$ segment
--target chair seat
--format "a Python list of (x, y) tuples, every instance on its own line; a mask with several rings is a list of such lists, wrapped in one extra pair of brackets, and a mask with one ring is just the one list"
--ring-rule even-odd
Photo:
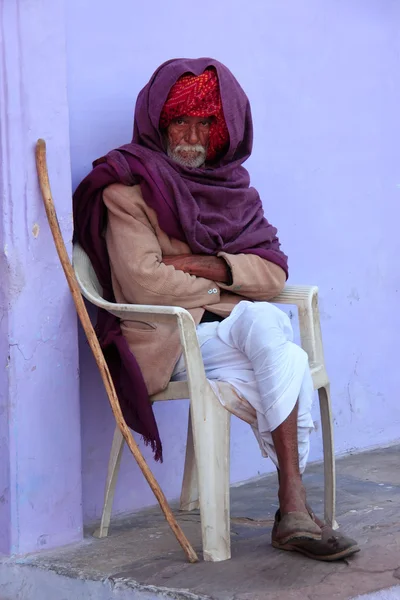
[(162, 391), (150, 397), (151, 402), (172, 400), (189, 399), (190, 395), (187, 381), (181, 381), (173, 382), (171, 381), (167, 387)]
[[(187, 399), (190, 397), (188, 385), (188, 381), (179, 381), (175, 382), (171, 381), (167, 387), (162, 391), (150, 397), (151, 402), (174, 400)], [(314, 384), (314, 389), (316, 390), (328, 383), (328, 379), (324, 364), (320, 363), (310, 363), (310, 369)]]

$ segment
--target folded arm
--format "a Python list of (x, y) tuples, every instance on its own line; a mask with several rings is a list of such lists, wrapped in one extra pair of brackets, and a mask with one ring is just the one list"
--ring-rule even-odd
[(160, 244), (155, 231), (148, 217), (147, 210), (140, 195), (136, 199), (131, 189), (116, 184), (104, 190), (103, 198), (108, 210), (108, 223), (106, 235), (107, 245), (114, 281), (119, 287), (127, 302), (133, 303), (174, 305), (186, 308), (193, 308), (220, 302), (220, 292), (218, 284), (209, 278), (189, 274), (171, 264), (164, 264)]
[(287, 278), (285, 271), (279, 266), (272, 262), (253, 254), (239, 254), (235, 255), (222, 252), (218, 255), (225, 260), (229, 266), (232, 276), (232, 281), (230, 284), (220, 283), (221, 288), (251, 299), (259, 301), (267, 301), (275, 297), (282, 291), (285, 286)]
[(172, 265), (177, 269), (198, 277), (203, 277), (221, 283), (228, 284), (232, 284), (232, 277), (231, 270), (228, 264), (223, 258), (211, 255), (204, 255), (182, 254), (184, 255), (172, 256), (164, 256), (163, 259), (164, 264), (168, 265)]
[(268, 300), (278, 295), (284, 287), (286, 282), (286, 275), (281, 267), (256, 255), (248, 254), (242, 254), (234, 255), (222, 252), (219, 256), (199, 255), (193, 255), (189, 254), (162, 258), (165, 264), (173, 265), (178, 269), (196, 276), (207, 277), (217, 282), (221, 288), (255, 300)]

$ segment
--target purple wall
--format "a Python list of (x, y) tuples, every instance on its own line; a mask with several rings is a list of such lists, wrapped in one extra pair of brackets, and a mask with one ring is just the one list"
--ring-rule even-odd
[(76, 316), (70, 294), (55, 251), (38, 186), (34, 153), (36, 140), (40, 137), (47, 139), (49, 169), (61, 228), (68, 244), (71, 239), (72, 228), (68, 118), (65, 61), (64, 9), (63, 0), (0, 0), (0, 54), (2, 58), (0, 69), (0, 117), (1, 125), (0, 154), (1, 225), (0, 229), (1, 325), (0, 358), (1, 362), (0, 447), (0, 553), (21, 554), (72, 542), (82, 538), (80, 427)]
[[(137, 3), (121, 0), (113, 11), (106, 0), (68, 1), (67, 10), (68, 85), (73, 186), (88, 172), (92, 160), (111, 148), (130, 140), (135, 97), (154, 69), (166, 59), (177, 56), (214, 56), (227, 64), (236, 75), (251, 99), (255, 126), (254, 154), (248, 164), (254, 184), (261, 192), (268, 217), (279, 227), (283, 246), (290, 256), (291, 282), (319, 284), (321, 296), (321, 312), (327, 364), (331, 378), (336, 428), (336, 450), (341, 453), (399, 439), (400, 413), (395, 337), (400, 327), (398, 305), (400, 244), (397, 229), (400, 183), (398, 152), (400, 89), (399, 73), (400, 5), (394, 0), (329, 0), (304, 3), (257, 0), (244, 6), (239, 0), (218, 3), (207, 0), (198, 8), (182, 1)], [(81, 340), (81, 398), (84, 519), (89, 522), (100, 515), (107, 459), (114, 425), (112, 417), (86, 344)], [(156, 406), (165, 452), (165, 464), (153, 468), (168, 497), (177, 497), (183, 464), (187, 404), (174, 402)], [(247, 425), (234, 420), (232, 435), (232, 481), (242, 480), (271, 469), (271, 462), (262, 460)], [(114, 508), (121, 513), (153, 502), (153, 498), (129, 455), (125, 455)], [(313, 437), (312, 459), (321, 459), (321, 443), (318, 436)]]
[[(10, 522), (11, 518), (10, 509), (10, 487), (9, 483), (10, 475), (9, 450), (9, 431), (8, 424), (9, 420), (8, 397), (9, 378), (8, 373), (8, 354), (9, 350), (8, 339), (8, 320), (7, 295), (4, 283), (7, 281), (7, 266), (4, 257), (4, 232), (3, 221), (0, 225), (0, 281), (2, 282), (0, 286), (0, 363), (1, 367), (0, 386), (0, 553), (6, 552), (10, 545)], [(0, 197), (3, 198), (3, 192)]]

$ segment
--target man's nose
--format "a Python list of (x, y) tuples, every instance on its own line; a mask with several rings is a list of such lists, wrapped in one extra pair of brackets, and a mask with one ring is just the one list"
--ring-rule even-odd
[(188, 144), (194, 145), (199, 143), (199, 138), (197, 124), (193, 124), (189, 127), (186, 138)]

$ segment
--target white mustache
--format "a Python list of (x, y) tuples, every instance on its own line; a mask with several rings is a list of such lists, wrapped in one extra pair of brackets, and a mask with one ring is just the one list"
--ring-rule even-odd
[[(167, 153), (169, 157), (179, 164), (185, 167), (194, 168), (199, 168), (205, 162), (207, 151), (205, 147), (200, 144), (193, 145), (187, 144), (180, 144), (172, 150), (168, 144)], [(188, 153), (186, 157), (184, 157), (184, 153)]]
[(174, 152), (195, 152), (204, 155), (206, 155), (206, 151), (205, 147), (200, 144), (193, 145), (179, 144), (179, 145), (175, 147)]

